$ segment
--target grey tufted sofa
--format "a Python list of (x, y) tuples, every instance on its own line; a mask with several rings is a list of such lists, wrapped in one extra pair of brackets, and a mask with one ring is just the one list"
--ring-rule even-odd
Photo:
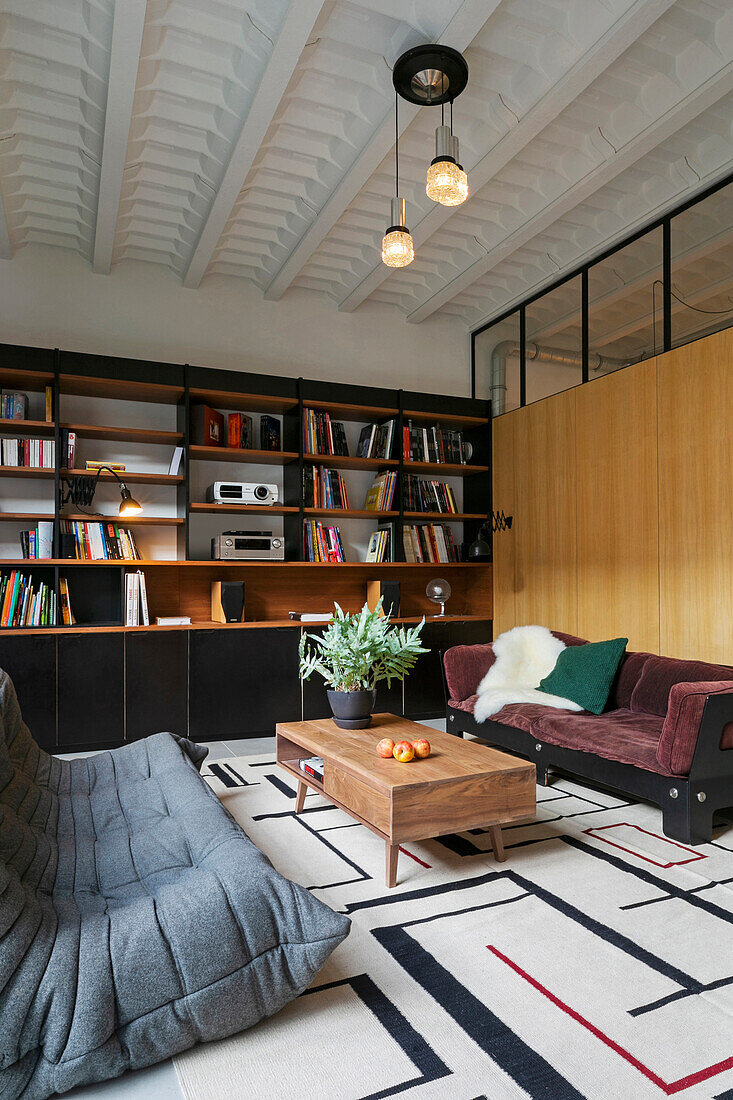
[(0, 1099), (36, 1100), (164, 1059), (197, 1043), (226, 1037), (272, 1014), (304, 990), (349, 929), (350, 922), (277, 873), (236, 824), (197, 773), (207, 749), (166, 733), (88, 758), (64, 763), (39, 749), (22, 720), (11, 680), (0, 670)]

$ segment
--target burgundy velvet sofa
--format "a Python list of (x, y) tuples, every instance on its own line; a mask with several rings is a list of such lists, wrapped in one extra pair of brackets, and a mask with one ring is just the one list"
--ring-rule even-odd
[[(711, 840), (713, 811), (733, 806), (733, 667), (629, 652), (624, 656), (604, 714), (599, 716), (529, 704), (508, 705), (482, 724), (473, 718), (477, 686), (495, 659), (491, 644), (452, 647), (443, 653), (447, 730), (460, 736), (467, 732), (536, 762), (539, 783), (548, 785), (553, 770), (582, 778), (661, 806), (664, 834), (683, 843), (700, 844)], [(584, 645), (586, 640), (554, 631), (568, 645)]]

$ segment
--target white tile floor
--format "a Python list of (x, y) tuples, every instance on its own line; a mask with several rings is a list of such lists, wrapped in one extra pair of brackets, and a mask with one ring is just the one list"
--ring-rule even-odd
[[(76, 1089), (64, 1094), (71, 1100), (142, 1100), (184, 1100), (172, 1062), (169, 1060), (151, 1068), (128, 1073), (112, 1081)], [(239, 740), (208, 742), (209, 753), (208, 760), (218, 760), (230, 757), (275, 752), (275, 737), (264, 737)], [(445, 720), (431, 720), (420, 723), (435, 729), (445, 729)], [(72, 759), (95, 755), (92, 753), (58, 754), (61, 759)]]

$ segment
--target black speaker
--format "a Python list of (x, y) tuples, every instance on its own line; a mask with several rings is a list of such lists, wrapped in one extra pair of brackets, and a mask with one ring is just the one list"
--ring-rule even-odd
[(399, 615), (400, 605), (400, 582), (387, 580), (367, 582), (367, 602), (370, 609), (374, 610), (380, 597), (383, 599), (382, 609), (385, 615), (395, 617)]
[(245, 598), (245, 583), (240, 581), (218, 581), (211, 584), (211, 603), (212, 621), (226, 623), (244, 622)]

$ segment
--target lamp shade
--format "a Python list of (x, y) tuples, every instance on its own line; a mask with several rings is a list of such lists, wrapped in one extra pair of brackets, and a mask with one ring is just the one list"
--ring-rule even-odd
[(439, 126), (436, 130), (436, 155), (428, 169), (426, 185), (426, 195), (434, 201), (446, 206), (456, 206), (462, 204), (468, 196), (468, 179), (467, 175), (457, 160), (458, 154), (458, 139), (454, 137), (448, 126)]
[(121, 502), (119, 508), (119, 516), (126, 517), (140, 514), (143, 510), (142, 506), (132, 495), (130, 491), (123, 482), (120, 487), (121, 497)]
[(406, 201), (398, 196), (391, 201), (391, 213), (392, 223), (387, 230), (382, 241), (382, 260), (385, 265), (395, 268), (408, 266), (414, 260), (414, 244), (413, 239), (405, 223), (406, 219)]

